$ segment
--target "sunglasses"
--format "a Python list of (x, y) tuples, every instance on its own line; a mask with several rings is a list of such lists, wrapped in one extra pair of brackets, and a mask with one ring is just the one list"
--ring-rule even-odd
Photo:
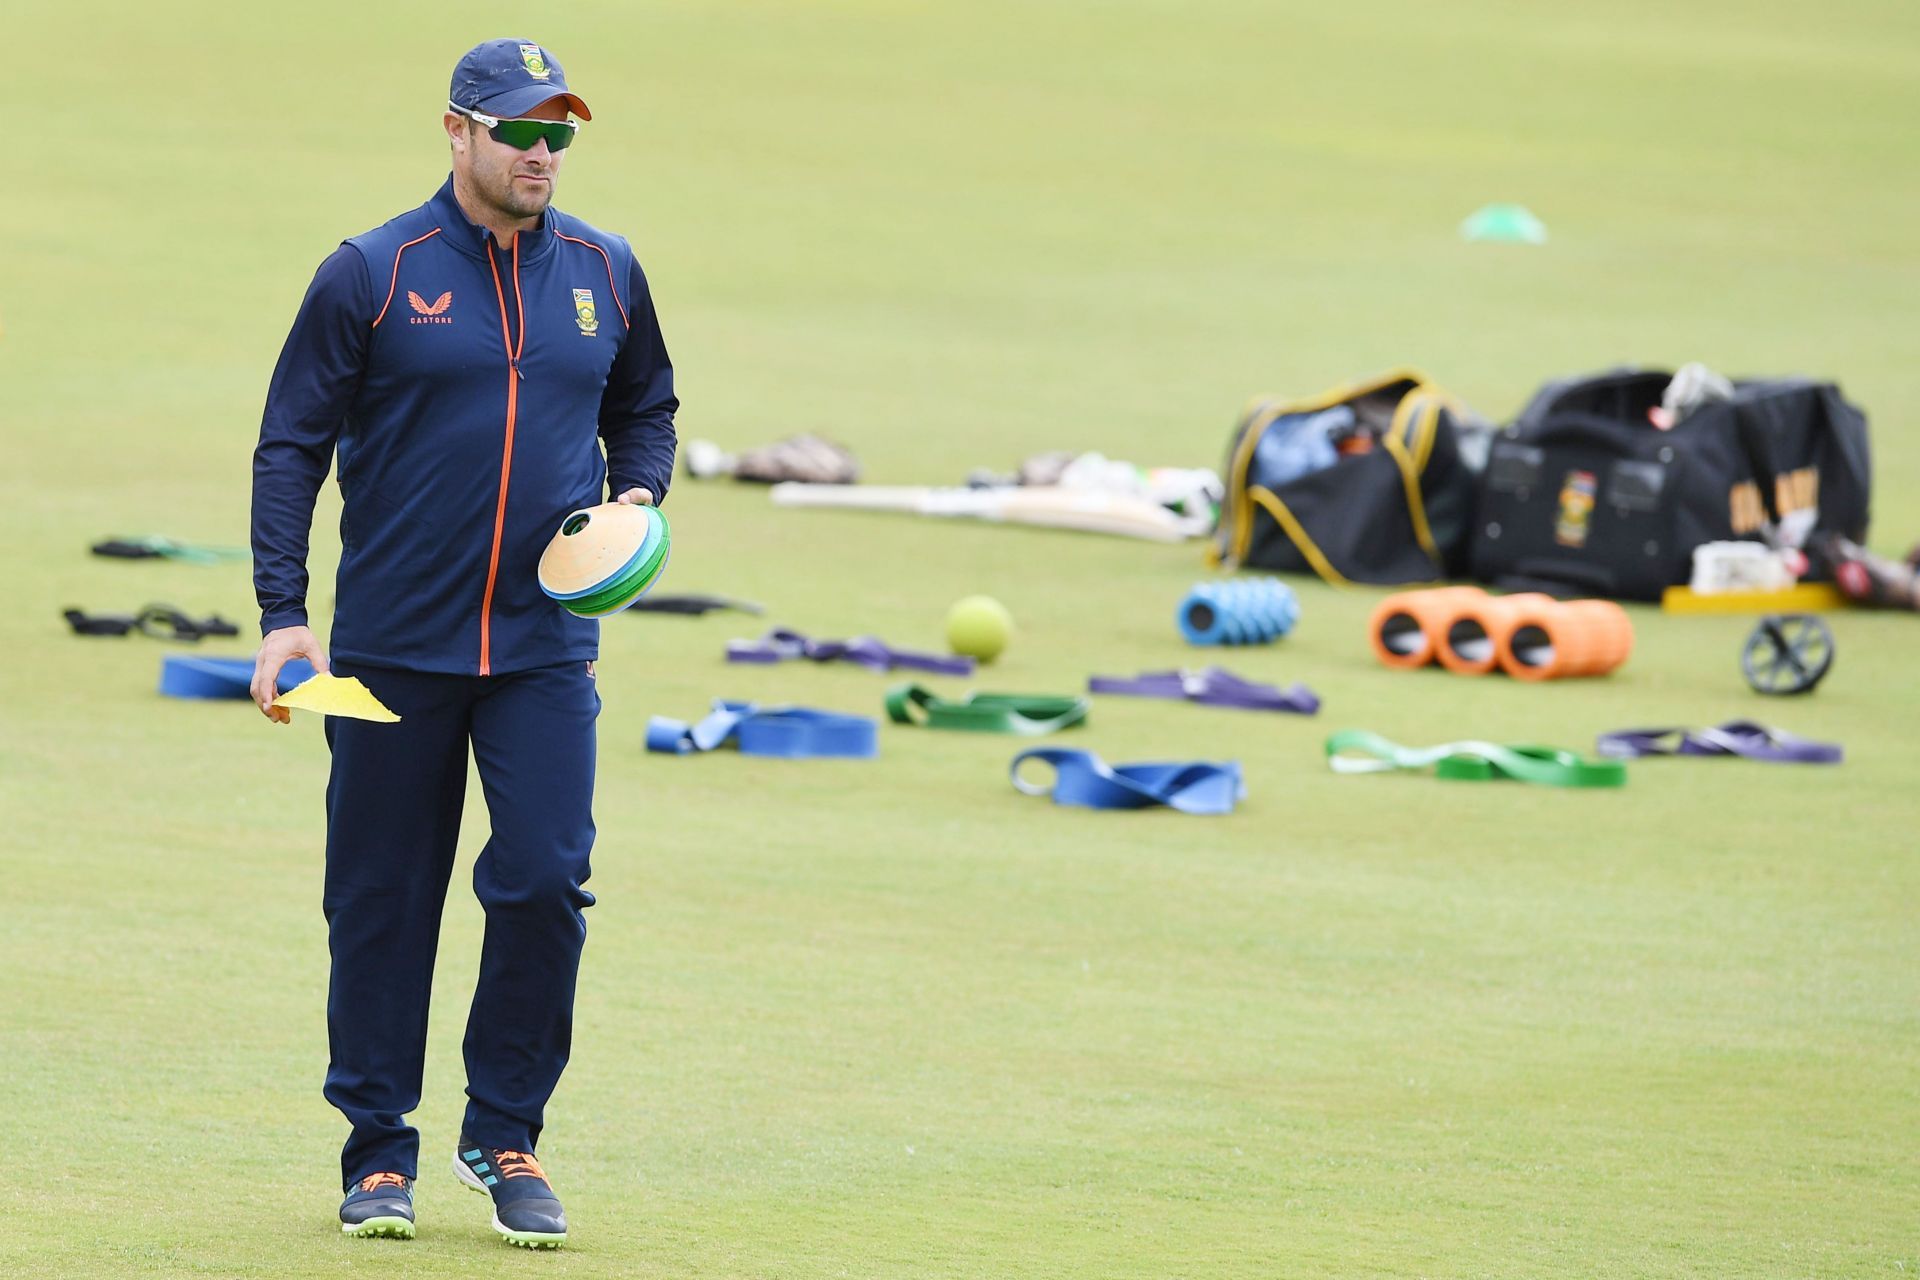
[(556, 121), (524, 118), (502, 119), (470, 109), (461, 108), (450, 102), (449, 109), (476, 122), (487, 130), (493, 139), (517, 150), (527, 151), (544, 138), (550, 151), (558, 152), (570, 147), (580, 126), (575, 120)]

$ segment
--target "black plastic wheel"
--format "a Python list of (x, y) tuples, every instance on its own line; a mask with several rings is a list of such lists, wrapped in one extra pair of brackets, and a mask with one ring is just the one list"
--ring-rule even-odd
[(1742, 654), (1742, 669), (1752, 690), (1767, 695), (1795, 695), (1811, 692), (1830, 670), (1837, 650), (1831, 631), (1821, 619), (1809, 613), (1765, 616), (1746, 639)]

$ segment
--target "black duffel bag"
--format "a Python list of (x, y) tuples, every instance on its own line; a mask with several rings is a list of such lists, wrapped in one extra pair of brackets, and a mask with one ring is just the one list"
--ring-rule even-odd
[[(1329, 582), (1398, 585), (1454, 576), (1463, 570), (1475, 499), (1474, 473), (1463, 453), (1463, 438), (1477, 434), (1483, 450), (1490, 429), (1455, 398), (1415, 370), (1400, 369), (1303, 399), (1258, 397), (1241, 416), (1229, 446), (1223, 506), (1211, 558), (1218, 566), (1316, 573)], [(1329, 413), (1342, 415), (1343, 450), (1323, 443), (1324, 463), (1309, 466), (1287, 448), (1287, 430)]]
[(1666, 587), (1689, 581), (1693, 549), (1710, 541), (1747, 540), (1802, 544), (1816, 531), (1863, 542), (1868, 522), (1870, 459), (1866, 419), (1831, 383), (1795, 379), (1736, 381), (1730, 398), (1702, 402), (1667, 431), (1652, 424), (1672, 375), (1660, 370), (1627, 369), (1549, 383), (1494, 441), (1482, 483), (1469, 556), (1472, 576), (1495, 585), (1656, 601)]

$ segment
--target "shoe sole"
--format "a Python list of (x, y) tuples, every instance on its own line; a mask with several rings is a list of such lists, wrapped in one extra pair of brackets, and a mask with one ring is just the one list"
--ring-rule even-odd
[[(567, 1239), (566, 1233), (546, 1233), (514, 1231), (506, 1227), (500, 1220), (496, 1210), (491, 1220), (492, 1227), (506, 1242), (515, 1246), (530, 1249), (558, 1249)], [(486, 1195), (491, 1199), (491, 1192), (463, 1161), (456, 1154), (451, 1163), (459, 1181), (470, 1190)]]
[(379, 1238), (414, 1239), (416, 1234), (415, 1222), (395, 1215), (369, 1218), (358, 1223), (341, 1223), (341, 1229), (344, 1235), (360, 1238)]

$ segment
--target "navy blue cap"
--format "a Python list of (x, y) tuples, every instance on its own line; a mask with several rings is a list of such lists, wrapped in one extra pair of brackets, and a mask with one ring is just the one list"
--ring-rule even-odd
[(458, 61), (452, 76), (449, 99), (454, 106), (503, 118), (517, 118), (556, 98), (565, 98), (570, 111), (584, 121), (592, 118), (584, 101), (569, 91), (560, 64), (549, 51), (532, 41), (505, 38), (487, 41), (470, 50)]

